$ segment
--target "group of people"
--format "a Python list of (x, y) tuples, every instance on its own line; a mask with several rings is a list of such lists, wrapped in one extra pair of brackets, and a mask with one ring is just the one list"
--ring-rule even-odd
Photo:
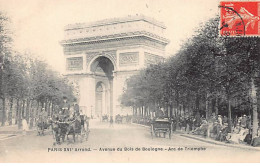
[[(227, 116), (218, 115), (218, 116), (213, 115), (207, 119), (203, 116), (196, 114), (195, 116), (185, 117), (173, 118), (175, 131), (178, 127), (178, 129), (186, 131), (188, 133), (207, 136), (212, 138), (216, 140), (229, 142), (232, 143), (244, 143), (251, 144), (252, 140), (252, 124), (251, 117), (249, 116), (244, 115), (240, 117), (236, 117), (229, 122), (228, 118), (227, 117)], [(231, 127), (229, 127), (229, 123), (231, 124)]]
[(55, 121), (67, 121), (72, 120), (76, 118), (79, 118), (81, 114), (82, 116), (82, 110), (81, 112), (79, 106), (77, 103), (77, 99), (74, 99), (72, 104), (69, 103), (67, 97), (63, 97), (63, 101), (61, 105), (56, 107), (55, 108), (52, 114), (48, 116), (48, 114), (44, 107), (42, 108), (36, 121), (37, 125), (38, 133), (39, 131), (43, 133), (43, 130), (48, 128), (50, 126), (50, 122)]
[[(71, 106), (68, 102), (67, 97), (63, 97), (63, 102), (61, 106), (61, 108), (58, 113), (60, 117), (61, 116), (62, 117), (63, 116), (65, 118), (74, 118), (74, 117), (79, 115), (82, 114), (82, 111), (80, 111), (79, 106), (77, 103), (77, 99), (75, 99), (74, 98), (73, 103)], [(55, 113), (57, 113), (56, 111)]]
[(52, 131), (53, 137), (55, 140), (54, 144), (61, 144), (61, 140), (62, 138), (63, 143), (66, 136), (67, 136), (67, 140), (69, 140), (68, 136), (72, 134), (74, 142), (76, 141), (75, 137), (76, 135), (80, 135), (82, 141), (84, 137), (87, 139), (87, 135), (89, 131), (89, 123), (88, 119), (83, 113), (80, 109), (76, 99), (74, 99), (72, 104), (69, 103), (67, 97), (63, 97), (63, 101), (61, 105), (56, 107), (49, 117), (48, 114), (45, 110), (44, 107), (39, 114), (39, 116), (37, 122), (37, 127), (38, 135), (44, 135), (44, 130), (50, 127)]
[[(208, 123), (217, 123), (221, 126), (227, 126), (228, 124), (228, 120), (227, 116), (218, 115), (218, 116), (213, 115), (207, 119), (202, 115), (196, 114), (195, 116), (183, 117), (173, 118), (174, 121), (178, 121), (177, 124), (178, 122), (177, 126), (179, 126), (186, 131), (190, 131), (195, 129), (195, 128), (199, 127), (203, 124)], [(251, 129), (251, 122), (252, 124), (251, 117), (249, 116), (244, 115), (238, 118), (237, 117), (231, 120), (231, 123), (233, 127), (239, 126), (246, 129)]]
[[(80, 111), (79, 106), (77, 103), (77, 99), (74, 99), (72, 104), (69, 104), (67, 97), (63, 97), (63, 102), (60, 107), (56, 107), (53, 113), (54, 118), (55, 117), (59, 117), (61, 119), (71, 119), (78, 115), (82, 114), (82, 111)], [(41, 112), (39, 114), (39, 119), (43, 119), (43, 120), (47, 121), (50, 117), (45, 109), (46, 108), (42, 108)]]

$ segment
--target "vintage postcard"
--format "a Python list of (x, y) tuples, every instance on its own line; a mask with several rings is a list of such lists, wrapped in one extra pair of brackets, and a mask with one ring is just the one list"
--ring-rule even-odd
[(255, 163), (260, 162), (260, 88), (260, 1), (236, 0), (225, 1), (215, 0), (70, 0), (0, 0), (0, 163)]

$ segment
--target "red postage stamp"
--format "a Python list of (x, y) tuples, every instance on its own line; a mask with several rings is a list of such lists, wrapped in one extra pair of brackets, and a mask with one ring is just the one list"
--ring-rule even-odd
[(225, 36), (260, 36), (260, 1), (222, 1), (224, 2), (220, 2), (220, 35)]

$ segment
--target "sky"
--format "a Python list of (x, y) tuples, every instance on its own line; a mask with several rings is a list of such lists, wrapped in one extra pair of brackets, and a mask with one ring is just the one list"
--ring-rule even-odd
[(122, 17), (130, 15), (142, 14), (153, 18), (164, 23), (167, 27), (166, 32), (166, 37), (170, 40), (170, 44), (166, 48), (166, 55), (174, 55), (181, 48), (181, 44), (183, 43), (194, 34), (194, 30), (204, 22), (218, 14), (219, 9), (218, 8), (219, 0), (0, 0), (0, 11), (4, 11), (11, 20), (11, 30), (13, 31), (13, 35), (15, 50), (22, 52), (28, 51), (45, 60), (53, 69), (62, 73), (65, 71), (65, 59), (63, 55), (62, 46), (58, 43), (64, 38), (64, 27), (68, 24), (90, 22), (111, 18)]

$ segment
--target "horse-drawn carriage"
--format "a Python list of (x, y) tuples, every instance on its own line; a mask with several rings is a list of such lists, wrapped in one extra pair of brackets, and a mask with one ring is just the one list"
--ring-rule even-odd
[(115, 123), (119, 123), (117, 124), (121, 123), (121, 125), (123, 121), (123, 117), (122, 116), (118, 114), (119, 115), (116, 115), (115, 119)]
[(151, 135), (153, 139), (154, 135), (156, 137), (160, 137), (161, 135), (162, 132), (163, 134), (165, 139), (167, 133), (169, 137), (169, 139), (171, 139), (172, 129), (172, 121), (168, 119), (157, 119), (151, 122)]
[(65, 138), (66, 136), (68, 141), (69, 139), (69, 135), (72, 135), (73, 137), (73, 141), (76, 142), (76, 137), (80, 136), (80, 142), (82, 142), (84, 140), (88, 140), (88, 136), (90, 131), (89, 128), (89, 118), (83, 115), (79, 115), (81, 116), (76, 116), (72, 118), (68, 118), (68, 119), (60, 117), (56, 117), (52, 124), (52, 127), (55, 140), (54, 145), (59, 144), (61, 144), (61, 138), (63, 143), (65, 140)]
[(131, 123), (132, 119), (132, 116), (127, 115), (126, 117), (125, 115), (126, 121), (126, 123)]

